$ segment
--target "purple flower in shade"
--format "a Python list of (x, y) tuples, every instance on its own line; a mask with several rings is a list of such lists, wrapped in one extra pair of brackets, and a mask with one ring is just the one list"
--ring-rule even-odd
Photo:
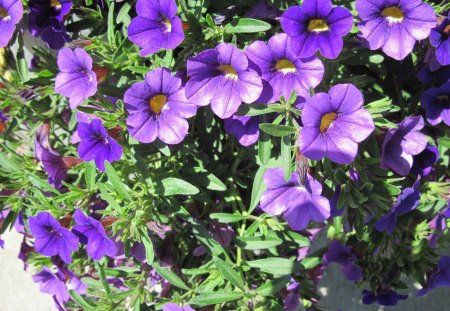
[(264, 175), (264, 182), (268, 189), (263, 194), (260, 201), (261, 209), (265, 212), (272, 215), (278, 215), (282, 214), (289, 225), (294, 230), (302, 230), (307, 227), (310, 221), (323, 222), (330, 217), (330, 209), (329, 202), (325, 197), (321, 196), (322, 188), (321, 184), (309, 175), (302, 181), (298, 172), (293, 172), (288, 182), (285, 181), (283, 169), (278, 168), (268, 169)]
[(299, 146), (302, 153), (305, 157), (315, 160), (319, 160), (326, 157), (339, 164), (348, 164), (352, 162), (357, 155), (358, 147), (358, 143), (361, 142), (371, 134), (375, 127), (370, 113), (362, 107), (363, 101), (363, 95), (353, 84), (339, 84), (332, 87), (328, 94), (324, 93), (319, 93), (307, 100), (304, 106), (301, 117), (304, 126), (299, 135)]
[[(215, 221), (209, 222), (209, 232), (214, 239), (223, 247), (228, 247), (232, 241), (235, 235), (233, 228), (229, 224), (222, 223)], [(200, 256), (204, 255), (207, 251), (204, 246), (199, 246), (193, 250), (194, 256)]]
[(426, 287), (421, 289), (417, 292), (417, 296), (421, 297), (427, 294), (434, 289), (440, 287), (450, 287), (450, 256), (444, 256), (440, 258), (436, 271), (428, 279)]
[(197, 106), (188, 102), (185, 96), (185, 90), (182, 86), (182, 79), (171, 75), (169, 69), (165, 68), (158, 68), (146, 74), (145, 82), (139, 82), (132, 85), (126, 92), (124, 96), (125, 106), (129, 113), (127, 121), (128, 129), (131, 135), (140, 142), (145, 143), (151, 143), (157, 138), (167, 144), (178, 144), (184, 139), (188, 131), (189, 125), (186, 119), (196, 114)]
[(427, 239), (429, 239), (429, 243), (430, 247), (435, 248), (438, 241), (442, 234), (442, 231), (446, 229), (447, 227), (447, 221), (450, 217), (450, 200), (449, 203), (447, 207), (438, 213), (438, 215), (430, 221), (429, 225), (429, 229), (433, 231), (432, 232), (428, 237), (427, 235)]
[(436, 24), (436, 16), (433, 9), (430, 5), (419, 0), (375, 0), (371, 1), (363, 0), (356, 0), (356, 9), (362, 22), (358, 25), (361, 32), (361, 36), (367, 41), (370, 49), (375, 50), (381, 48), (389, 56), (397, 60), (401, 60), (411, 53), (415, 44), (416, 40), (425, 40), (429, 35), (431, 30)]
[(186, 84), (186, 96), (188, 100), (197, 105), (202, 106), (210, 104), (213, 111), (216, 115), (223, 119), (231, 117), (238, 109), (242, 102), (247, 103), (252, 103), (257, 100), (262, 91), (262, 84), (261, 79), (257, 73), (249, 67), (249, 62), (246, 55), (236, 47), (227, 43), (221, 43), (214, 49), (208, 49), (195, 56), (190, 57), (187, 62), (187, 73), (190, 79)]
[(389, 290), (381, 291), (376, 294), (372, 292), (365, 290), (363, 290), (362, 295), (363, 295), (362, 300), (363, 303), (367, 305), (377, 302), (381, 305), (384, 306), (393, 306), (397, 305), (398, 301), (402, 300), (406, 300), (408, 297), (408, 295), (403, 295), (399, 294), (392, 290)]
[(389, 235), (394, 231), (397, 220), (398, 215), (402, 215), (410, 212), (416, 209), (420, 203), (420, 199), (421, 195), (419, 191), (420, 179), (418, 179), (414, 184), (412, 188), (405, 188), (399, 196), (396, 203), (389, 212), (389, 213), (383, 216), (376, 222), (375, 227), (377, 231), (381, 232), (386, 231)]
[(431, 88), (427, 90), (422, 94), (421, 99), (421, 106), (425, 109), (426, 113), (427, 121), (432, 125), (437, 125), (442, 122), (443, 122), (450, 127), (450, 82), (442, 84), (439, 88)]
[(398, 126), (398, 128), (390, 129), (385, 138), (382, 146), (381, 167), (385, 169), (391, 169), (399, 175), (406, 176), (411, 170), (413, 163), (413, 156), (420, 154), (427, 147), (427, 136), (419, 132), (424, 126), (424, 122), (422, 116), (416, 116), (414, 117), (406, 117)]
[(282, 294), (283, 298), (283, 302), (284, 310), (287, 311), (295, 311), (299, 310), (300, 300), (300, 288), (301, 284), (300, 283), (295, 281), (295, 279), (291, 278), (289, 285), (288, 285), (284, 294)]
[(47, 267), (43, 267), (41, 271), (37, 274), (32, 277), (32, 278), (35, 283), (39, 283), (41, 293), (51, 294), (57, 302), (62, 305), (70, 299), (70, 296), (67, 288), (64, 282)]
[(233, 116), (229, 118), (224, 120), (224, 126), (225, 132), (231, 135), (235, 135), (239, 143), (244, 146), (249, 146), (254, 144), (258, 141), (259, 135), (259, 125), (261, 120), (259, 116), (254, 117), (233, 115)]
[(71, 251), (74, 251), (78, 249), (78, 238), (71, 232), (67, 229), (61, 226), (59, 222), (48, 212), (41, 212), (35, 217), (30, 217), (28, 222), (30, 231), (34, 235), (35, 239), (34, 246), (36, 251), (46, 256), (50, 256), (59, 255), (65, 263), (71, 263)]
[(268, 4), (266, 0), (259, 0), (258, 2), (249, 9), (245, 15), (245, 17), (249, 18), (260, 19), (273, 19), (273, 20), (277, 19), (282, 15), (282, 11), (275, 7)]
[(135, 44), (142, 48), (139, 55), (144, 56), (155, 53), (162, 49), (175, 49), (184, 39), (184, 33), (182, 27), (182, 20), (176, 15), (177, 11), (177, 7), (174, 0), (156, 0), (152, 1), (144, 0), (138, 0), (136, 6), (136, 11), (138, 15), (132, 19), (128, 29), (128, 35), (130, 40)]
[(436, 57), (440, 64), (444, 66), (450, 65), (450, 11), (447, 18), (443, 20), (443, 22), (437, 27), (432, 29), (430, 35), (430, 42), (432, 46), (436, 48)]
[(168, 303), (164, 305), (162, 310), (165, 311), (196, 311), (189, 306), (190, 305), (186, 305), (183, 307), (176, 305), (178, 304), (173, 303)]
[(99, 170), (104, 171), (105, 169), (105, 160), (111, 163), (116, 160), (120, 160), (122, 153), (122, 148), (114, 139), (109, 136), (100, 119), (93, 119), (90, 124), (82, 122), (78, 124), (77, 132), (81, 140), (78, 147), (78, 151), (80, 158), (86, 161), (94, 160)]
[(347, 279), (351, 281), (360, 281), (362, 274), (362, 269), (358, 266), (353, 263), (358, 258), (351, 251), (351, 250), (348, 246), (341, 244), (338, 240), (334, 240), (329, 243), (327, 252), (324, 257), (325, 262), (328, 264), (332, 262), (339, 263), (342, 267), (342, 271)]
[(284, 31), (291, 39), (290, 45), (294, 53), (302, 58), (312, 57), (319, 49), (323, 57), (331, 59), (335, 59), (340, 53), (343, 47), (343, 41), (342, 37), (348, 34), (353, 26), (353, 17), (349, 10), (343, 7), (332, 7), (332, 0), (304, 0), (301, 6), (293, 6), (286, 10), (281, 19), (281, 26)]
[(59, 51), (57, 61), (58, 67), (60, 71), (56, 77), (55, 84), (55, 91), (64, 96), (69, 98), (70, 106), (73, 109), (80, 105), (84, 100), (97, 93), (97, 77), (95, 73), (92, 69), (92, 59), (87, 52), (77, 47), (74, 51), (68, 48), (64, 48)]
[(16, 26), (22, 18), (23, 14), (23, 6), (21, 0), (0, 0), (0, 47), (6, 47), (12, 37), (15, 30)]
[(112, 257), (116, 256), (117, 250), (115, 243), (110, 239), (108, 237), (105, 230), (100, 222), (91, 217), (86, 216), (82, 211), (77, 209), (74, 213), (74, 217), (76, 224), (72, 230), (79, 238), (81, 243), (87, 244), (87, 252), (90, 257), (95, 260), (99, 260), (106, 255)]
[(290, 38), (285, 34), (277, 34), (270, 38), (267, 44), (262, 41), (255, 41), (246, 48), (245, 53), (248, 57), (249, 61), (249, 67), (257, 72), (261, 77), (263, 81), (263, 90), (260, 97), (257, 101), (264, 103), (272, 103), (280, 100), (281, 95), (288, 100), (293, 90), (300, 96), (305, 98), (310, 96), (309, 89), (318, 86), (322, 80), (324, 73), (324, 67), (321, 61), (316, 57), (312, 57), (305, 59), (300, 58), (293, 53), (290, 47)]
[(425, 148), (422, 152), (418, 154), (413, 157), (413, 164), (411, 169), (411, 173), (418, 175), (425, 176), (429, 174), (433, 168), (433, 166), (439, 159), (439, 149), (434, 146), (429, 145), (429, 146)]

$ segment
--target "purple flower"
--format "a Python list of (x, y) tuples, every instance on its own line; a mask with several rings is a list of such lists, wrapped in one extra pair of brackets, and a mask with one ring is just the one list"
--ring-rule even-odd
[(287, 311), (294, 311), (299, 310), (300, 300), (300, 289), (301, 285), (300, 283), (295, 281), (295, 279), (291, 278), (289, 285), (287, 286), (285, 294), (283, 296), (283, 302), (284, 310)]
[(237, 138), (239, 143), (244, 146), (249, 146), (255, 144), (258, 140), (259, 136), (259, 132), (260, 116), (253, 117), (232, 115), (234, 116), (224, 120), (224, 126), (225, 132), (231, 135), (235, 135)]
[(80, 158), (86, 161), (94, 160), (99, 170), (105, 171), (105, 160), (111, 163), (116, 160), (120, 160), (122, 153), (122, 148), (114, 139), (109, 136), (100, 119), (93, 119), (90, 124), (82, 122), (78, 124), (77, 132), (81, 140), (78, 147), (78, 151)]
[(421, 106), (425, 109), (426, 113), (427, 121), (432, 125), (437, 125), (442, 122), (443, 122), (450, 127), (450, 82), (442, 84), (439, 88), (431, 88), (427, 90), (422, 94), (421, 101)]
[(128, 129), (131, 135), (140, 142), (145, 143), (151, 143), (157, 138), (167, 144), (178, 144), (184, 139), (188, 131), (189, 125), (186, 119), (195, 115), (197, 109), (196, 105), (189, 103), (185, 96), (185, 90), (182, 86), (182, 79), (171, 75), (169, 69), (165, 68), (158, 68), (146, 74), (145, 82), (139, 82), (132, 85), (126, 92), (124, 96), (125, 106), (129, 113), (127, 121)]
[(353, 26), (353, 16), (345, 7), (332, 7), (332, 0), (307, 0), (302, 2), (302, 6), (295, 6), (288, 8), (281, 18), (281, 25), (284, 31), (291, 39), (290, 45), (294, 53), (303, 59), (312, 56), (319, 50), (323, 57), (331, 59), (335, 59), (340, 53), (343, 47), (343, 41), (342, 37), (348, 34)]
[(97, 78), (95, 73), (92, 69), (92, 58), (83, 49), (77, 48), (73, 51), (68, 48), (62, 48), (58, 54), (57, 63), (60, 71), (56, 77), (55, 84), (55, 91), (70, 99), (70, 107), (73, 109), (80, 105), (83, 101), (97, 92)]
[(450, 287), (450, 256), (444, 256), (440, 258), (437, 269), (430, 277), (427, 282), (427, 286), (417, 292), (417, 296), (421, 297), (425, 295), (435, 288), (442, 287)]
[(433, 168), (433, 166), (439, 159), (439, 149), (434, 146), (428, 145), (422, 152), (418, 154), (413, 157), (413, 165), (411, 169), (411, 173), (418, 175), (425, 176), (429, 174)]
[(249, 18), (258, 19), (273, 19), (273, 20), (277, 19), (282, 15), (282, 11), (275, 7), (268, 4), (266, 0), (259, 0), (258, 2), (249, 9), (245, 15), (245, 17)]
[(450, 65), (450, 11), (447, 18), (443, 20), (443, 22), (437, 27), (432, 29), (430, 35), (430, 42), (432, 46), (436, 48), (436, 55), (437, 59), (442, 66)]
[(6, 47), (11, 39), (16, 28), (16, 24), (18, 24), (22, 18), (23, 14), (23, 6), (21, 0), (0, 0), (0, 47)]
[(406, 117), (398, 126), (398, 128), (389, 130), (383, 142), (381, 160), (381, 167), (385, 169), (389, 168), (398, 174), (404, 176), (410, 172), (413, 164), (413, 156), (421, 153), (427, 147), (427, 136), (419, 132), (425, 125), (421, 116), (417, 116), (415, 117)]
[(85, 215), (81, 210), (77, 209), (74, 213), (74, 217), (76, 224), (72, 230), (80, 239), (80, 243), (87, 244), (87, 252), (90, 257), (95, 260), (99, 260), (106, 255), (112, 257), (116, 256), (117, 250), (115, 243), (110, 239), (109, 239), (101, 223), (93, 218)]
[(246, 55), (236, 47), (227, 43), (221, 43), (214, 49), (208, 49), (195, 56), (190, 57), (187, 62), (187, 72), (190, 79), (186, 85), (186, 97), (193, 103), (200, 106), (204, 106), (210, 104), (213, 111), (216, 115), (223, 119), (231, 117), (238, 109), (242, 102), (251, 103), (258, 99), (262, 91), (262, 84), (261, 79), (255, 71), (249, 68), (249, 63)]
[(370, 1), (364, 0), (356, 0), (356, 8), (362, 21), (359, 26), (363, 38), (367, 40), (370, 49), (375, 50), (381, 48), (389, 56), (397, 60), (402, 60), (413, 50), (416, 40), (425, 40), (429, 35), (431, 30), (436, 24), (436, 16), (433, 9), (430, 5), (419, 0), (374, 0)]
[(244, 53), (248, 56), (250, 68), (255, 70), (261, 77), (263, 81), (263, 90), (257, 102), (266, 103), (272, 103), (280, 100), (281, 95), (288, 100), (294, 89), (300, 97), (309, 97), (309, 89), (318, 86), (322, 80), (324, 73), (324, 67), (321, 61), (316, 57), (311, 57), (304, 60), (293, 53), (290, 47), (290, 43), (291, 39), (285, 34), (277, 34), (270, 38), (267, 44), (262, 41), (256, 41), (249, 45)]
[(36, 251), (46, 256), (50, 256), (59, 255), (65, 263), (71, 263), (71, 251), (74, 251), (78, 249), (78, 238), (71, 232), (67, 229), (61, 226), (59, 222), (48, 212), (41, 212), (35, 217), (30, 217), (28, 221), (30, 231), (34, 235), (35, 239), (34, 246)]
[(379, 219), (375, 225), (376, 230), (380, 232), (386, 231), (389, 235), (394, 231), (398, 215), (402, 215), (410, 212), (416, 209), (420, 203), (420, 199), (421, 195), (419, 191), (420, 179), (418, 179), (414, 184), (412, 188), (405, 188), (399, 196), (396, 203), (389, 213), (383, 216)]
[(176, 15), (177, 11), (177, 7), (174, 0), (157, 0), (153, 1), (143, 0), (138, 0), (136, 6), (137, 16), (133, 18), (129, 26), (128, 31), (129, 39), (135, 44), (142, 48), (139, 55), (144, 56), (155, 53), (162, 49), (175, 49), (184, 39), (184, 33), (182, 27), (182, 20)]
[(366, 290), (363, 290), (362, 295), (363, 295), (362, 302), (367, 305), (376, 302), (383, 306), (393, 306), (397, 305), (398, 301), (407, 299), (409, 295), (402, 295), (397, 293), (392, 290), (389, 290), (381, 291), (376, 294), (373, 293)]
[(329, 202), (325, 197), (321, 196), (322, 188), (321, 184), (308, 175), (305, 181), (300, 180), (300, 176), (297, 172), (293, 172), (288, 182), (285, 181), (283, 169), (279, 168), (268, 169), (264, 175), (264, 182), (268, 189), (263, 194), (260, 202), (262, 211), (272, 215), (278, 215), (283, 214), (285, 219), (293, 230), (302, 230), (306, 228), (310, 221), (323, 222), (330, 216), (330, 209)]
[[(214, 239), (223, 247), (228, 247), (232, 241), (235, 235), (233, 228), (229, 224), (222, 223), (215, 221), (209, 222), (209, 232)], [(204, 255), (207, 251), (204, 246), (199, 246), (193, 250), (194, 256), (200, 256)]]
[[(77, 111), (76, 116), (77, 122), (79, 123), (83, 122), (85, 123), (89, 123), (93, 120), (96, 119), (100, 119), (100, 118), (94, 115), (79, 111)], [(78, 134), (78, 131), (75, 131), (72, 136), (71, 138), (71, 142), (72, 144), (76, 144), (80, 142), (81, 140)]]
[(351, 281), (360, 281), (362, 274), (362, 269), (358, 266), (353, 263), (357, 258), (351, 251), (351, 250), (348, 246), (341, 244), (338, 240), (334, 240), (329, 243), (327, 252), (324, 257), (325, 263), (336, 262), (342, 266), (342, 271), (347, 279)]
[(68, 290), (64, 282), (47, 267), (44, 266), (40, 272), (32, 277), (32, 278), (35, 283), (39, 283), (40, 291), (44, 293), (51, 294), (58, 303), (63, 304), (68, 301), (69, 301), (70, 297)]
[(358, 151), (358, 143), (361, 142), (371, 134), (375, 127), (370, 113), (365, 109), (361, 107), (364, 101), (362, 93), (352, 84), (339, 84), (332, 87), (328, 94), (324, 93), (319, 93), (307, 100), (304, 106), (301, 117), (304, 126), (299, 135), (299, 146), (302, 153), (305, 157), (315, 160), (319, 160), (326, 157), (339, 164), (348, 164), (352, 162), (356, 156)]
[(165, 311), (196, 311), (189, 306), (190, 305), (186, 305), (183, 307), (181, 307), (174, 303), (168, 303), (164, 305), (162, 310)]

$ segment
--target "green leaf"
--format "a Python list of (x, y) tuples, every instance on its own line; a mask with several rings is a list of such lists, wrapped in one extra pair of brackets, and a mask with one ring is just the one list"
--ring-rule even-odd
[(135, 277), (137, 273), (141, 271), (137, 268), (133, 267), (121, 266), (122, 267), (112, 268), (105, 268), (103, 269), (106, 276), (116, 277), (127, 278), (131, 277)]
[(215, 219), (223, 223), (231, 223), (238, 222), (244, 219), (245, 219), (245, 217), (239, 214), (218, 213), (213, 213), (209, 215), (211, 219)]
[(275, 279), (271, 280), (262, 285), (256, 289), (255, 290), (256, 293), (262, 296), (267, 296), (274, 295), (280, 291), (281, 289), (285, 288), (291, 277), (292, 276), (288, 275)]
[(266, 172), (266, 167), (262, 166), (261, 165), (256, 173), (253, 183), (252, 189), (251, 200), (249, 209), (249, 213), (251, 213), (258, 204), (260, 200), (262, 195), (266, 189), (266, 187), (263, 181), (263, 177), (265, 172)]
[(115, 46), (115, 32), (114, 13), (114, 2), (111, 2), (109, 7), (108, 16), (108, 27), (107, 32), (108, 40), (111, 46)]
[(243, 290), (244, 290), (245, 285), (244, 281), (239, 274), (235, 271), (231, 265), (217, 257), (216, 256), (213, 260), (214, 263), (223, 276), (225, 280), (227, 280), (234, 285), (239, 288)]
[(244, 249), (251, 250), (267, 249), (273, 247), (283, 244), (283, 240), (279, 238), (275, 237), (257, 236), (253, 236), (255, 237), (239, 237), (235, 239), (236, 241), (236, 245)]
[(446, 137), (442, 137), (438, 139), (438, 146), (442, 146), (448, 149), (450, 149), (450, 138)]
[(269, 105), (265, 104), (248, 104), (244, 105), (241, 105), (238, 110), (235, 114), (237, 115), (244, 116), (258, 116), (260, 115), (272, 113), (273, 111)]
[(190, 289), (184, 282), (181, 278), (172, 271), (170, 269), (161, 267), (158, 262), (154, 261), (152, 265), (152, 266), (157, 272), (160, 275), (170, 283), (175, 286), (185, 290), (190, 290)]
[(189, 304), (194, 305), (203, 306), (219, 304), (231, 301), (236, 300), (243, 297), (243, 293), (239, 292), (208, 292), (199, 295), (193, 298), (189, 301)]
[(194, 195), (199, 193), (199, 189), (193, 185), (183, 180), (176, 178), (171, 177), (163, 179), (160, 183), (158, 183), (155, 189), (157, 194), (160, 194), (165, 196), (178, 195)]
[(259, 126), (261, 130), (268, 134), (272, 136), (279, 137), (281, 137), (289, 135), (295, 133), (297, 129), (295, 127), (291, 126), (282, 125), (266, 123), (261, 123)]
[(132, 201), (132, 200), (122, 181), (119, 176), (115, 170), (109, 162), (105, 161), (105, 168), (107, 176), (109, 181), (112, 185), (121, 198), (126, 200), (128, 201)]
[(263, 131), (260, 135), (258, 142), (258, 157), (260, 161), (263, 165), (265, 165), (269, 162), (271, 155), (271, 153), (272, 143), (270, 135), (264, 132)]
[(47, 180), (43, 180), (34, 175), (30, 174), (27, 175), (27, 176), (32, 185), (41, 190), (49, 192), (56, 194), (61, 194), (56, 189), (49, 185), (48, 181)]
[(276, 275), (284, 275), (291, 274), (294, 272), (301, 271), (302, 267), (298, 263), (285, 258), (272, 257), (270, 258), (261, 259), (257, 260), (249, 261), (247, 263), (250, 267), (258, 269), (263, 272)]
[(232, 21), (223, 28), (224, 33), (228, 34), (239, 33), (247, 33), (264, 32), (271, 29), (271, 25), (263, 21), (258, 20), (249, 18), (239, 18), (241, 19), (236, 19)]
[(147, 74), (145, 73), (149, 72), (149, 68), (141, 66), (128, 66), (127, 69), (134, 73), (143, 74)]
[(94, 310), (98, 308), (96, 307), (91, 305), (79, 294), (73, 290), (69, 290), (70, 295), (74, 301), (80, 305), (83, 309), (84, 310)]
[(301, 264), (303, 265), (306, 270), (311, 269), (315, 267), (320, 264), (321, 260), (320, 257), (308, 257), (301, 260)]
[(284, 173), (284, 176), (285, 180), (288, 180), (291, 174), (291, 137), (289, 136), (285, 136), (281, 138), (281, 160)]
[(209, 185), (208, 183), (207, 189), (215, 191), (226, 191), (227, 189), (226, 185), (217, 177), (214, 174), (210, 173), (207, 176), (208, 181), (209, 179)]
[(141, 238), (145, 248), (146, 257), (147, 261), (147, 264), (151, 265), (153, 263), (155, 255), (154, 252), (154, 248), (153, 243), (149, 236), (148, 237), (147, 228), (143, 228), (141, 231)]
[(94, 190), (96, 186), (95, 182), (96, 172), (96, 168), (94, 164), (95, 163), (91, 161), (85, 163), (85, 180), (87, 187), (89, 191), (93, 191)]

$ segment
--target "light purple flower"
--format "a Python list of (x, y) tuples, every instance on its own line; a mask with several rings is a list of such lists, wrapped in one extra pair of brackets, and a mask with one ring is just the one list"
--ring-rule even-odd
[(18, 24), (22, 18), (23, 14), (23, 6), (21, 0), (0, 0), (0, 47), (6, 47), (13, 35), (16, 28), (16, 24)]
[(389, 130), (383, 142), (381, 160), (381, 167), (385, 169), (389, 168), (398, 174), (404, 176), (410, 172), (413, 164), (413, 156), (414, 156), (422, 152), (427, 146), (427, 136), (419, 132), (425, 125), (421, 116), (417, 116), (415, 117), (406, 117), (398, 126), (398, 128)]
[(139, 55), (144, 56), (155, 53), (162, 49), (170, 50), (176, 48), (184, 39), (184, 33), (182, 27), (182, 20), (176, 15), (177, 11), (177, 7), (174, 0), (138, 0), (136, 4), (136, 11), (138, 15), (132, 19), (128, 29), (128, 35), (130, 40), (135, 44), (142, 48)]
[(432, 29), (430, 35), (430, 42), (432, 46), (436, 48), (436, 57), (440, 64), (444, 66), (450, 65), (450, 11), (449, 14), (438, 27)]
[(97, 93), (97, 77), (95, 73), (92, 69), (92, 59), (87, 52), (77, 47), (74, 51), (68, 48), (64, 48), (59, 51), (57, 61), (58, 67), (60, 71), (56, 77), (55, 84), (55, 91), (64, 96), (69, 98), (70, 106), (73, 109), (80, 105), (84, 100)]
[(450, 82), (442, 84), (439, 88), (431, 88), (427, 90), (422, 94), (421, 99), (421, 106), (425, 109), (427, 121), (432, 125), (437, 125), (443, 122), (450, 127)]
[(321, 184), (308, 175), (305, 181), (300, 180), (300, 175), (296, 172), (292, 173), (289, 181), (285, 182), (283, 169), (279, 168), (268, 169), (264, 175), (264, 182), (268, 189), (263, 194), (260, 202), (262, 211), (275, 216), (282, 214), (289, 225), (294, 230), (302, 230), (306, 228), (310, 221), (323, 222), (330, 217), (330, 209), (329, 202), (325, 197), (321, 196), (322, 188)]
[(78, 124), (77, 132), (81, 140), (78, 146), (78, 151), (80, 158), (86, 161), (94, 160), (99, 170), (105, 171), (105, 161), (112, 163), (113, 161), (120, 160), (122, 153), (122, 148), (114, 139), (109, 136), (100, 119), (93, 119), (90, 124), (82, 122)]
[(260, 117), (258, 116), (254, 117), (233, 115), (233, 116), (224, 120), (224, 128), (225, 132), (231, 135), (235, 135), (239, 143), (244, 146), (249, 146), (254, 144), (258, 141), (259, 135), (259, 131)]
[(46, 293), (52, 295), (57, 302), (62, 305), (66, 302), (69, 301), (70, 297), (69, 292), (64, 282), (47, 267), (44, 266), (40, 272), (32, 277), (32, 278), (35, 283), (39, 283), (41, 293)]
[(324, 67), (321, 61), (316, 57), (311, 57), (304, 60), (293, 53), (290, 47), (290, 43), (291, 39), (285, 34), (277, 34), (270, 38), (267, 44), (262, 41), (255, 41), (246, 48), (245, 53), (248, 57), (249, 61), (249, 67), (254, 70), (261, 76), (263, 83), (263, 90), (261, 96), (257, 101), (263, 103), (271, 103), (279, 101), (282, 95), (286, 100), (290, 98), (292, 91), (295, 90), (298, 96), (306, 98), (309, 97), (309, 89), (318, 86), (322, 80), (324, 73)]
[(162, 310), (165, 311), (196, 311), (189, 306), (190, 305), (186, 305), (183, 307), (176, 305), (178, 304), (173, 303), (168, 303), (164, 305)]
[(339, 164), (348, 164), (352, 162), (356, 156), (358, 151), (358, 143), (366, 139), (373, 131), (375, 127), (370, 113), (362, 107), (364, 101), (362, 93), (352, 84), (339, 84), (334, 86), (330, 89), (328, 94), (324, 93), (319, 93), (308, 99), (304, 106), (301, 118), (304, 126), (299, 135), (299, 146), (301, 151), (304, 156), (313, 160), (319, 160), (326, 157)]
[(302, 2), (302, 6), (293, 6), (288, 8), (281, 18), (281, 25), (284, 31), (291, 39), (290, 45), (294, 53), (302, 58), (312, 57), (319, 49), (323, 57), (331, 59), (335, 59), (340, 53), (343, 47), (343, 41), (342, 37), (348, 34), (352, 28), (353, 24), (353, 16), (345, 7), (333, 7), (331, 0), (306, 0)]
[(46, 256), (50, 256), (59, 255), (65, 263), (71, 263), (71, 252), (78, 249), (78, 238), (71, 232), (67, 229), (61, 226), (59, 222), (48, 212), (41, 212), (35, 217), (30, 217), (28, 221), (30, 231), (34, 235), (35, 239), (34, 246), (36, 251)]
[(255, 71), (249, 68), (249, 63), (246, 55), (236, 47), (227, 43), (221, 43), (214, 49), (209, 49), (189, 58), (187, 62), (187, 72), (190, 79), (186, 85), (186, 96), (190, 102), (200, 106), (205, 106), (210, 104), (213, 111), (216, 115), (223, 119), (231, 117), (238, 109), (242, 102), (247, 103), (252, 103), (257, 100), (262, 91), (262, 84), (261, 79)]
[(359, 26), (363, 38), (367, 40), (370, 49), (375, 50), (381, 48), (389, 56), (397, 60), (401, 60), (410, 54), (414, 47), (416, 40), (425, 40), (429, 35), (431, 30), (436, 24), (436, 16), (433, 9), (430, 5), (419, 0), (356, 0), (356, 8), (362, 21)]

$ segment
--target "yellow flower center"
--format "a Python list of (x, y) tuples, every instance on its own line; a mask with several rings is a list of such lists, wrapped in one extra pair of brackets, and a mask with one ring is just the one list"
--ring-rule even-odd
[(320, 126), (320, 132), (322, 133), (326, 132), (331, 125), (336, 119), (338, 116), (336, 113), (332, 112), (333, 113), (324, 114), (326, 115), (322, 116)]
[(397, 23), (401, 22), (403, 20), (404, 16), (403, 12), (398, 7), (394, 6), (386, 8), (382, 12), (382, 16), (387, 17), (385, 18), (389, 21), (387, 22)]
[(166, 28), (166, 32), (170, 33), (172, 29), (172, 25), (169, 19), (167, 18), (165, 18), (163, 22), (165, 24)]
[(167, 96), (161, 94), (155, 96), (150, 99), (149, 103), (151, 111), (157, 115), (160, 115), (162, 110), (167, 103)]
[(325, 21), (321, 19), (312, 19), (311, 21), (310, 19), (308, 26), (308, 30), (314, 32), (321, 32), (328, 31), (329, 29), (329, 27)]
[(292, 62), (286, 59), (282, 59), (278, 61), (275, 66), (276, 70), (281, 71), (283, 74), (294, 73), (296, 72), (296, 68)]
[(0, 7), (0, 19), (8, 18), (9, 16), (8, 12), (1, 6)]
[(237, 79), (237, 73), (231, 65), (226, 65), (224, 64), (219, 66), (219, 70), (224, 74), (226, 78), (231, 79)]
[(51, 7), (52, 7), (58, 10), (61, 9), (61, 3), (57, 0), (50, 0), (50, 3)]

